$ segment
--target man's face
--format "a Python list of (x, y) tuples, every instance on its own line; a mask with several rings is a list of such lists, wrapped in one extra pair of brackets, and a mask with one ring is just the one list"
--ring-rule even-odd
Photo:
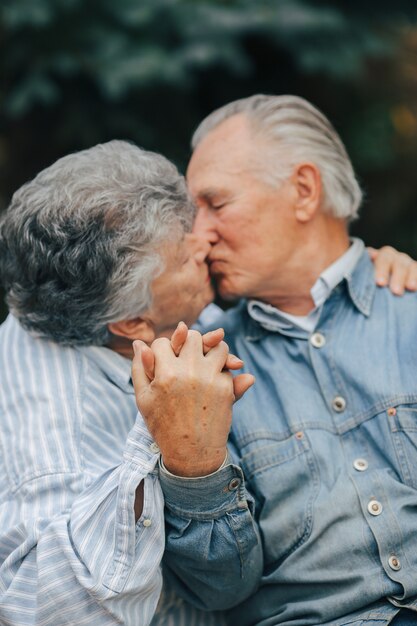
[(210, 247), (207, 242), (193, 234), (187, 234), (180, 243), (171, 243), (166, 246), (163, 255), (166, 264), (164, 272), (154, 280), (152, 285), (153, 303), (149, 315), (157, 337), (164, 336), (170, 337), (179, 321), (184, 321), (189, 327), (196, 321), (204, 307), (213, 300), (214, 294), (207, 266), (206, 259)]
[(267, 147), (264, 141), (253, 135), (246, 117), (240, 114), (227, 119), (205, 137), (197, 147), (191, 159), (187, 173), (188, 186), (199, 208), (193, 232), (205, 238), (212, 246), (208, 258), (211, 273), (215, 278), (221, 296), (227, 299), (250, 297), (268, 300), (269, 295), (274, 291), (277, 273), (290, 267), (297, 244), (296, 222), (293, 209), (294, 190), (290, 180), (277, 187), (268, 184), (263, 180), (261, 169), (271, 165), (266, 157)]

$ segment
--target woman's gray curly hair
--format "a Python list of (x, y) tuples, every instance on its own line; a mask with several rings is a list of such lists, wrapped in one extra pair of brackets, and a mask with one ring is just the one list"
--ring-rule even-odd
[(115, 140), (63, 157), (20, 188), (14, 195), (10, 205), (0, 221), (0, 275), (6, 291), (6, 301), (11, 311), (25, 328), (63, 344), (72, 345), (106, 345), (111, 337), (106, 325), (113, 321), (133, 318), (148, 310), (152, 303), (151, 283), (162, 270), (161, 244), (167, 241), (180, 241), (184, 233), (191, 230), (195, 212), (184, 181), (173, 164), (160, 155), (143, 150), (127, 142)]

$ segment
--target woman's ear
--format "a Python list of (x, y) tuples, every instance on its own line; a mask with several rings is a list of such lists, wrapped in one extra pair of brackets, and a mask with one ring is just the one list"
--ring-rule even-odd
[(148, 320), (138, 317), (133, 319), (114, 322), (108, 324), (108, 330), (114, 335), (125, 338), (131, 341), (139, 339), (150, 345), (155, 340), (155, 333), (152, 325)]

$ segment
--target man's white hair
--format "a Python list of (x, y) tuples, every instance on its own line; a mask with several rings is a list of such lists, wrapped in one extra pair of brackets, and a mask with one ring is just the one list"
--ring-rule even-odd
[(291, 174), (296, 163), (311, 161), (318, 167), (321, 173), (323, 189), (323, 211), (337, 218), (351, 220), (357, 217), (362, 198), (362, 193), (354, 172), (351, 162), (341, 139), (329, 121), (321, 112), (305, 99), (291, 95), (273, 96), (260, 94), (232, 102), (214, 111), (201, 122), (192, 138), (192, 148), (195, 149), (205, 136), (224, 121), (232, 116), (243, 113), (248, 118), (253, 132), (266, 140), (271, 146), (273, 158), (271, 162), (271, 151), (268, 150), (268, 163), (265, 169), (265, 176), (275, 184), (284, 182)]

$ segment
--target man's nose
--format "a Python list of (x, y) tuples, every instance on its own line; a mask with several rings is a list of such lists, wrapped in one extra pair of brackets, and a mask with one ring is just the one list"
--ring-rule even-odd
[(193, 228), (193, 233), (208, 242), (212, 245), (218, 241), (218, 236), (214, 225), (214, 221), (208, 209), (204, 207), (197, 208), (198, 209)]

